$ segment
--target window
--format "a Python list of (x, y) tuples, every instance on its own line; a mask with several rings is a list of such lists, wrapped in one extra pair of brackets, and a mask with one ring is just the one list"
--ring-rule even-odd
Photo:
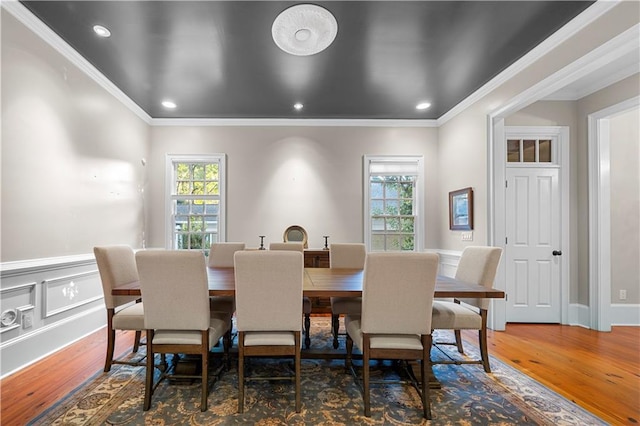
[(552, 163), (553, 155), (553, 149), (555, 149), (555, 142), (551, 139), (507, 139), (507, 162), (512, 163)]
[(422, 251), (421, 227), (422, 222), (421, 193), (423, 189), (423, 160), (421, 156), (365, 156), (364, 160), (365, 204), (364, 213), (365, 233), (365, 244), (368, 251)]
[(224, 153), (204, 156), (167, 156), (168, 220), (169, 230), (167, 234), (170, 238), (167, 246), (173, 249), (196, 250), (202, 250), (207, 256), (212, 243), (224, 240), (225, 223), (224, 219), (225, 158)]

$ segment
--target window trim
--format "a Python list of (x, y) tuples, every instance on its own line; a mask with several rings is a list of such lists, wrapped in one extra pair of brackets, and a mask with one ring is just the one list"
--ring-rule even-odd
[(423, 228), (424, 224), (424, 157), (421, 155), (363, 155), (363, 162), (363, 230), (365, 247), (367, 251), (371, 251), (371, 228), (372, 226), (370, 213), (370, 165), (373, 163), (398, 163), (415, 164), (417, 167), (417, 177), (415, 182), (416, 186), (414, 191), (415, 203), (414, 243), (414, 252), (422, 252), (424, 248)]
[(173, 233), (171, 217), (172, 215), (172, 202), (174, 194), (174, 184), (175, 180), (174, 169), (174, 163), (184, 162), (218, 163), (219, 167), (218, 171), (219, 177), (219, 189), (220, 193), (219, 197), (220, 203), (218, 221), (218, 239), (220, 243), (226, 241), (226, 154), (222, 153), (216, 153), (212, 154), (166, 154), (165, 167), (165, 197), (164, 201), (165, 211), (165, 249), (173, 249)]

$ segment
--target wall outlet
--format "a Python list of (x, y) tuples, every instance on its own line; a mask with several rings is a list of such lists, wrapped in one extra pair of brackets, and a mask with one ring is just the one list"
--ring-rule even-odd
[(462, 234), (461, 232), (461, 237), (462, 241), (473, 241), (473, 232), (463, 232)]
[(27, 329), (32, 327), (33, 325), (33, 315), (32, 311), (27, 313), (23, 313), (22, 316), (21, 322), (22, 326), (23, 329)]
[(627, 294), (626, 290), (620, 290), (619, 293), (619, 299), (622, 300), (626, 300), (627, 296)]

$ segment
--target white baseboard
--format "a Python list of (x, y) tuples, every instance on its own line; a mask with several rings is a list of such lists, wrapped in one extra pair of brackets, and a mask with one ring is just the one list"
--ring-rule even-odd
[[(610, 306), (609, 315), (612, 326), (640, 326), (640, 305), (636, 304), (613, 304)], [(570, 304), (569, 321), (569, 325), (581, 326), (586, 328), (590, 328), (590, 310), (588, 306), (579, 304)]]
[(568, 325), (577, 326), (581, 326), (585, 328), (590, 328), (590, 310), (587, 305), (577, 304), (570, 304), (569, 309), (568, 321)]
[(32, 332), (11, 340), (0, 346), (0, 357), (2, 361), (0, 368), (0, 378), (3, 378), (71, 344), (105, 326), (106, 322), (106, 311), (103, 305), (80, 313), (76, 315), (54, 323), (49, 326), (42, 327)]
[(640, 326), (640, 304), (612, 304), (610, 310), (611, 326)]

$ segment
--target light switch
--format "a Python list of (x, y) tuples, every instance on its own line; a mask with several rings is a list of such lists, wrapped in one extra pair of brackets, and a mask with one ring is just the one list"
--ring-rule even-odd
[(462, 234), (461, 232), (462, 241), (473, 241), (473, 232), (463, 232)]

